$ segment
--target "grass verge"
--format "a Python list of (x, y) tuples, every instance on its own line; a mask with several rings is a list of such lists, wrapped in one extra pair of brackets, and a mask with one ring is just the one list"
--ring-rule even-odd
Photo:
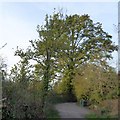
[(60, 117), (58, 112), (54, 107), (54, 105), (51, 105), (47, 106), (47, 107), (45, 111), (45, 115), (46, 113), (47, 120), (60, 120)]
[(94, 113), (86, 115), (85, 119), (86, 117), (86, 120), (105, 120), (103, 119), (108, 120), (118, 120), (118, 116), (116, 115), (117, 116), (104, 115), (98, 115)]

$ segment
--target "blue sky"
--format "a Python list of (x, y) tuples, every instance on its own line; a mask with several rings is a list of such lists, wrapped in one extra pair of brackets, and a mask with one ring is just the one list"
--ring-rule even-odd
[[(33, 40), (38, 38), (38, 35), (36, 31), (36, 27), (38, 24), (41, 25), (44, 23), (44, 19), (46, 14), (50, 14), (49, 15), (53, 13), (54, 8), (58, 9), (62, 8), (66, 12), (67, 10), (67, 14), (78, 14), (82, 15), (85, 14), (89, 14), (89, 15), (94, 22), (101, 22), (103, 25), (103, 29), (107, 32), (113, 36), (112, 41), (118, 44), (118, 38), (117, 31), (114, 25), (114, 24), (117, 25), (118, 23), (118, 3), (116, 2), (67, 2), (15, 2), (8, 2), (4, 3), (0, 3), (0, 33), (2, 33), (0, 36), (0, 45), (1, 47), (4, 43), (8, 43), (6, 47), (0, 50), (0, 55), (1, 55), (6, 58), (6, 62), (8, 65), (8, 69), (20, 59), (18, 57), (14, 57), (14, 50), (15, 52), (17, 45), (21, 48), (26, 49), (29, 44), (29, 40)], [(114, 59), (110, 61), (111, 65), (116, 67), (117, 61), (117, 53), (114, 53)]]

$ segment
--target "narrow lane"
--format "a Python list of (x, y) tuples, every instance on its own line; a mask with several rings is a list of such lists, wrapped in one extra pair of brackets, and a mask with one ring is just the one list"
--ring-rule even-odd
[(91, 112), (89, 109), (82, 107), (77, 106), (76, 103), (61, 103), (56, 105), (55, 106), (56, 110), (58, 111), (61, 118), (84, 118), (86, 114), (92, 113)]

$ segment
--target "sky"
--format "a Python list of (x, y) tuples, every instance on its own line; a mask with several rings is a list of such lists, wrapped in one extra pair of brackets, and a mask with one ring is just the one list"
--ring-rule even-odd
[[(77, 14), (82, 15), (87, 13), (90, 17), (95, 23), (98, 22), (102, 23), (103, 27), (103, 30), (107, 32), (113, 36), (112, 41), (118, 44), (117, 24), (118, 24), (118, 5), (117, 1), (115, 2), (1, 2), (0, 5), (0, 47), (6, 43), (8, 44), (2, 49), (0, 49), (0, 55), (4, 57), (9, 69), (16, 63), (18, 62), (19, 58), (19, 57), (14, 56), (14, 52), (18, 46), (23, 49), (26, 49), (30, 44), (29, 45), (29, 40), (34, 40), (39, 38), (36, 29), (37, 25), (41, 25), (44, 24), (45, 14), (51, 15), (53, 12), (54, 8), (58, 9), (63, 8), (63, 11), (70, 15)], [(117, 52), (113, 54), (113, 60), (109, 61), (109, 64), (115, 67), (117, 67), (117, 60), (118, 62), (117, 56)]]

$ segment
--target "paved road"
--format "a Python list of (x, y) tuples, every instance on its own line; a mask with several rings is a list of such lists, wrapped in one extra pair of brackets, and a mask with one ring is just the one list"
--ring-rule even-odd
[(55, 106), (56, 110), (58, 111), (61, 118), (84, 118), (86, 114), (92, 113), (91, 112), (89, 109), (82, 107), (77, 106), (76, 103), (61, 103), (56, 105)]

